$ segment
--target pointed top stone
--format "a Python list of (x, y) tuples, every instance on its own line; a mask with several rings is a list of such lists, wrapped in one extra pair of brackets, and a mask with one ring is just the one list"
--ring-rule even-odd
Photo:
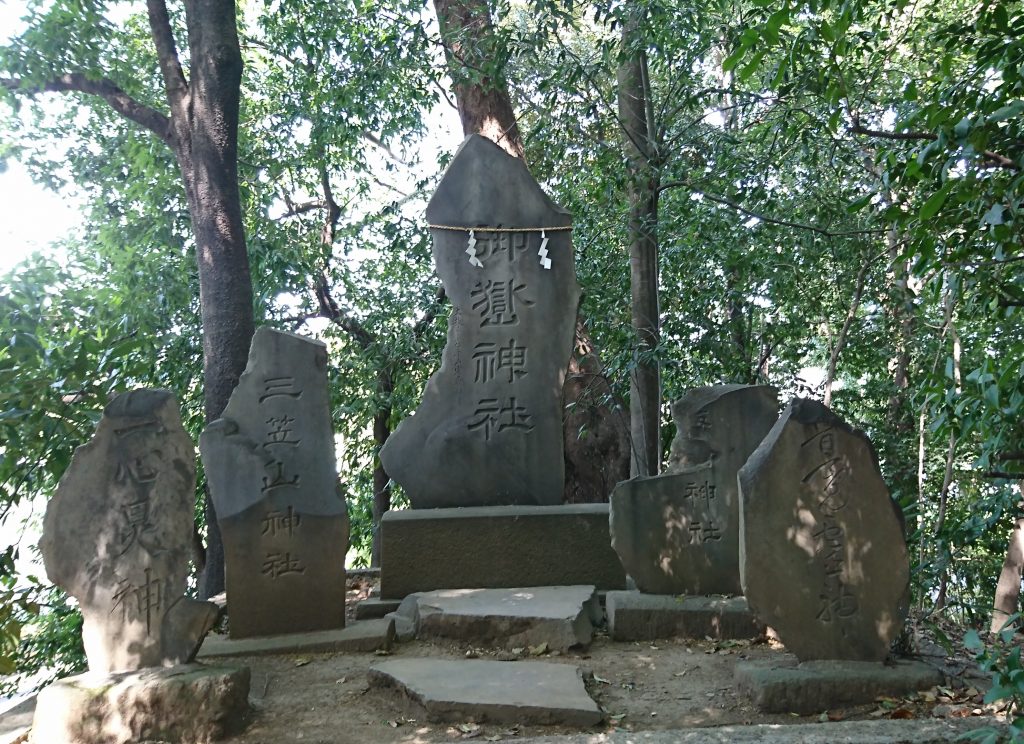
[(496, 144), (481, 135), (473, 134), (465, 139), (446, 170), (426, 210), (428, 223), (458, 227), (544, 227), (567, 226), (571, 225), (571, 215), (553, 202), (542, 190), (521, 159), (510, 156)]

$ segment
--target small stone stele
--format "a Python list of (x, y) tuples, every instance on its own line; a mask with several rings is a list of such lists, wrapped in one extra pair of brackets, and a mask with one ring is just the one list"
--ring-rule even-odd
[(217, 606), (185, 597), (193, 529), (195, 489), (195, 459), (193, 443), (182, 426), (176, 400), (170, 391), (146, 389), (117, 395), (105, 409), (92, 441), (77, 450), (47, 507), (40, 546), (48, 578), (78, 600), (83, 616), (83, 640), (90, 669), (94, 672), (122, 672), (190, 662), (217, 615)]
[(344, 627), (345, 585), (344, 562), (348, 544), (347, 508), (338, 488), (327, 381), (327, 352), (324, 343), (262, 326), (254, 335), (247, 366), (220, 419), (210, 424), (200, 438), (200, 448), (224, 541), (230, 636), (234, 638), (325, 630)]
[(429, 380), (416, 413), (403, 421), (379, 453), (387, 472), (403, 486), (414, 509), (506, 505), (558, 505), (563, 500), (564, 474), (561, 395), (572, 344), (579, 296), (570, 231), (571, 215), (551, 202), (523, 164), (483, 136), (472, 135), (465, 140), (446, 171), (426, 210), (427, 222), (440, 227), (433, 229), (435, 265), (452, 307), (440, 369)]
[(770, 386), (719, 385), (693, 389), (671, 407), (678, 432), (673, 442), (669, 464), (665, 474), (648, 478), (636, 478), (619, 483), (612, 495), (610, 527), (613, 547), (640, 591), (652, 594), (737, 594), (741, 593), (739, 559), (739, 500), (736, 474), (778, 418), (777, 390)]
[(905, 598), (909, 580), (908, 554), (898, 511), (880, 474), (877, 457), (869, 439), (815, 400), (793, 399), (764, 441), (740, 471), (742, 584), (750, 606), (761, 620), (776, 630), (785, 646), (802, 661), (826, 659), (880, 661), (887, 657), (892, 639), (902, 630), (907, 610)]

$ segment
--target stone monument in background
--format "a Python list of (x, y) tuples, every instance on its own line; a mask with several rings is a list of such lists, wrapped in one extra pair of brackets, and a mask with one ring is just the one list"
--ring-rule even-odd
[(754, 612), (778, 632), (781, 641), (801, 660), (847, 660), (880, 661), (886, 658), (892, 640), (901, 632), (908, 608), (909, 560), (900, 516), (881, 475), (875, 452), (867, 436), (849, 425), (819, 402), (795, 398), (740, 472), (739, 481), (743, 506), (741, 524), (741, 562), (743, 589)]
[(504, 505), (554, 505), (562, 502), (564, 474), (561, 394), (572, 345), (579, 294), (570, 235), (571, 216), (548, 199), (520, 159), (510, 157), (489, 139), (473, 134), (460, 147), (427, 207), (426, 218), (432, 230), (435, 265), (453, 307), (440, 369), (429, 380), (417, 412), (402, 422), (380, 453), (387, 472), (403, 486), (414, 508)]
[(210, 424), (201, 436), (200, 449), (221, 528), (225, 550), (227, 592), (231, 638), (335, 629), (345, 625), (345, 557), (349, 541), (346, 504), (339, 492), (327, 381), (327, 352), (324, 343), (262, 326), (254, 335), (247, 366), (220, 419)]
[(653, 594), (740, 594), (739, 545), (739, 502), (736, 474), (778, 418), (777, 390), (770, 386), (720, 385), (693, 389), (671, 406), (677, 430), (665, 475), (620, 482), (611, 499), (611, 537), (617, 553), (640, 591)]

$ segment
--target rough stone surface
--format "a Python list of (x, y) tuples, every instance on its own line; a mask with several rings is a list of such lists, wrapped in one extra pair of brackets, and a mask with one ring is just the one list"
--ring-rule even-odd
[(249, 711), (248, 698), (250, 676), (248, 668), (206, 667), (197, 663), (174, 667), (115, 674), (100, 674), (93, 672), (60, 680), (39, 693), (30, 741), (34, 744), (56, 744), (60, 742), (79, 744), (132, 744), (145, 741), (170, 741), (182, 744), (200, 744), (225, 738), (244, 728)]
[(452, 509), (389, 511), (382, 518), (381, 598), (398, 600), (412, 593), (441, 589), (510, 588), (528, 586), (595, 585), (599, 590), (625, 588), (625, 573), (609, 541), (607, 504), (576, 504), (547, 507), (513, 506)]
[(199, 659), (221, 657), (292, 653), (356, 653), (390, 649), (395, 639), (394, 623), (391, 619), (379, 618), (355, 622), (341, 629), (238, 639), (234, 639), (219, 635), (209, 635), (198, 654)]
[(92, 672), (130, 671), (146, 667), (180, 664), (191, 660), (217, 615), (217, 606), (184, 597), (191, 553), (195, 490), (195, 446), (182, 427), (175, 396), (166, 390), (138, 390), (119, 395), (107, 406), (92, 441), (78, 449), (47, 507), (40, 546), (48, 578), (78, 600), (84, 618), (83, 641)]
[(509, 648), (523, 648), (545, 644), (550, 650), (565, 651), (572, 647), (590, 644), (595, 624), (600, 622), (601, 609), (593, 586), (560, 586), (501, 589), (455, 589), (413, 594), (404, 599), (398, 613), (411, 619), (418, 638), (450, 638), (481, 645)]
[(552, 724), (583, 727), (595, 725), (602, 720), (602, 712), (586, 692), (580, 668), (566, 664), (534, 662), (461, 661), (427, 659), (391, 660), (373, 665), (367, 674), (372, 687), (391, 687), (399, 690), (416, 706), (424, 710), (428, 719), (436, 721), (465, 721), (532, 724)]
[[(465, 140), (449, 166), (426, 210), (428, 223), (475, 229), (472, 239), (466, 230), (433, 229), (435, 267), (453, 307), (440, 369), (429, 380), (417, 413), (403, 421), (379, 454), (388, 473), (403, 486), (414, 508), (562, 503), (564, 474), (561, 393), (572, 345), (579, 294), (569, 230), (545, 232), (549, 269), (541, 265), (542, 227), (568, 227), (572, 217), (548, 199), (520, 159), (511, 157), (484, 136), (472, 135)], [(531, 228), (525, 232), (494, 232), (486, 228)], [(466, 250), (473, 239), (476, 264), (472, 264)]]
[(794, 399), (740, 472), (742, 582), (745, 595), (758, 618), (776, 630), (783, 643), (802, 661), (821, 659), (880, 661), (887, 656), (891, 640), (901, 631), (906, 614), (909, 562), (901, 522), (879, 470), (877, 456), (867, 436), (855, 430), (817, 401)]
[(880, 696), (898, 696), (943, 683), (943, 676), (937, 669), (922, 662), (900, 661), (893, 664), (883, 664), (878, 662), (823, 660), (798, 663), (792, 662), (741, 662), (737, 666), (733, 677), (740, 691), (749, 696), (762, 712), (807, 714), (845, 706), (871, 702)]
[(777, 390), (770, 386), (720, 385), (694, 389), (671, 406), (677, 429), (666, 474), (649, 478), (637, 478), (618, 484), (611, 498), (611, 532), (613, 545), (627, 571), (641, 591), (653, 594), (740, 594), (739, 559), (739, 501), (736, 474), (778, 418)]
[(764, 626), (757, 622), (744, 597), (693, 597), (645, 594), (638, 592), (617, 591), (606, 593), (606, 606), (609, 636), (616, 641), (637, 641), (679, 637), (687, 638), (740, 639), (756, 638), (764, 632)]
[(345, 577), (344, 562), (348, 541), (347, 509), (338, 487), (327, 385), (327, 352), (324, 343), (262, 326), (254, 335), (247, 366), (221, 417), (205, 429), (199, 443), (224, 541), (231, 637), (235, 638), (333, 629), (344, 626)]
[(33, 694), (13, 705), (6, 703), (0, 705), (0, 744), (21, 744), (27, 740), (33, 717), (36, 703), (36, 694)]
[(357, 603), (354, 613), (357, 620), (380, 618), (399, 609), (401, 599), (384, 600), (377, 597), (369, 597)]
[(758, 743), (763, 744), (876, 744), (951, 744), (962, 739), (963, 734), (985, 726), (993, 726), (1004, 731), (1006, 726), (990, 718), (979, 717), (945, 721), (923, 720), (897, 720), (851, 721), (786, 725), (770, 724), (692, 728), (679, 730), (634, 731), (621, 729), (602, 734), (583, 734), (548, 736), (518, 739), (519, 744), (703, 744), (707, 743), (736, 744)]

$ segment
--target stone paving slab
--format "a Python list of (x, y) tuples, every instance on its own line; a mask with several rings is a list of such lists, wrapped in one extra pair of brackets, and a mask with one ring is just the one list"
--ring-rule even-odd
[(354, 613), (356, 620), (361, 620), (381, 618), (391, 612), (397, 611), (401, 603), (400, 599), (385, 600), (378, 597), (369, 597), (356, 604)]
[(574, 646), (588, 645), (592, 639), (595, 624), (600, 623), (601, 611), (594, 587), (586, 586), (532, 587), (504, 589), (455, 589), (413, 594), (404, 600), (398, 614), (409, 619), (417, 638), (448, 638), (486, 646), (509, 648), (522, 648), (544, 644), (552, 651), (565, 651)]
[(580, 668), (571, 665), (541, 662), (504, 662), (477, 660), (406, 659), (381, 662), (370, 667), (368, 677), (371, 687), (397, 689), (416, 707), (424, 710), (429, 721), (465, 721), (575, 726), (587, 727), (599, 724), (603, 716), (595, 701), (587, 693)]
[(956, 741), (965, 733), (987, 726), (1005, 727), (992, 719), (980, 717), (945, 721), (927, 720), (891, 720), (796, 724), (792, 725), (762, 725), (730, 726), (635, 732), (620, 730), (604, 734), (581, 734), (547, 736), (517, 739), (518, 744), (734, 744), (758, 743), (767, 744), (906, 744), (948, 744)]
[(645, 594), (637, 591), (611, 591), (606, 596), (609, 636), (615, 641), (646, 641), (677, 637), (689, 638), (742, 639), (758, 637), (764, 630), (764, 626), (756, 620), (744, 597), (706, 597)]
[(764, 712), (807, 714), (845, 706), (870, 702), (881, 696), (896, 696), (942, 684), (943, 675), (933, 667), (922, 662), (901, 660), (893, 664), (871, 662), (834, 660), (797, 663), (793, 661), (750, 661), (737, 663), (734, 679), (740, 691), (750, 697), (758, 709)]
[(197, 658), (241, 656), (270, 654), (334, 652), (347, 653), (370, 652), (380, 649), (388, 649), (395, 640), (394, 622), (390, 619), (383, 618), (355, 622), (342, 629), (295, 634), (237, 639), (230, 639), (225, 636), (212, 634), (205, 639)]

